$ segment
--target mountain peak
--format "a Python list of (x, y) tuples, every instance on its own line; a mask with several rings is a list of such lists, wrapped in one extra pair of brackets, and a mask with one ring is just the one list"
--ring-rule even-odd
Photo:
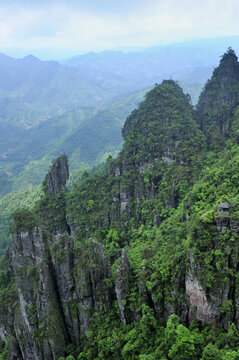
[[(161, 158), (168, 163), (173, 162), (186, 163), (191, 161), (190, 153), (194, 147), (196, 153), (202, 145), (203, 140), (195, 122), (193, 109), (189, 96), (184, 94), (182, 89), (174, 80), (165, 80), (159, 85), (157, 84), (152, 90), (148, 92), (144, 101), (140, 104), (138, 109), (132, 112), (132, 114), (127, 118), (122, 131), (125, 142), (123, 151), (128, 159), (134, 155), (136, 162), (141, 163)], [(192, 143), (192, 136), (195, 136)], [(188, 151), (184, 151), (187, 147)]]
[(22, 60), (25, 61), (29, 61), (40, 62), (41, 60), (36, 57), (35, 56), (30, 54), (30, 55), (25, 56)]
[(47, 193), (52, 194), (56, 193), (60, 191), (66, 191), (66, 182), (69, 177), (69, 174), (68, 163), (66, 155), (63, 152), (58, 158), (54, 160), (46, 177), (44, 183), (45, 189)]
[(237, 56), (232, 48), (228, 48), (227, 52), (223, 54), (219, 66), (215, 69), (211, 78), (206, 84), (200, 96), (197, 108), (197, 121), (201, 129), (207, 137), (208, 147), (212, 149), (219, 146), (220, 147), (227, 139), (231, 126), (232, 116), (236, 107), (239, 105), (239, 65)]
[(221, 57), (220, 64), (223, 64), (229, 62), (234, 62), (234, 63), (238, 61), (238, 58), (234, 50), (230, 47), (229, 47), (226, 53), (224, 53)]

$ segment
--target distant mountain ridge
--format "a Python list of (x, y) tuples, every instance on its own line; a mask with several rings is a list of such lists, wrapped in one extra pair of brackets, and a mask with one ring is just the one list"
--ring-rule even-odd
[(56, 61), (43, 61), (32, 55), (30, 55), (18, 60), (0, 53), (0, 194), (3, 195), (13, 190), (26, 189), (27, 185), (38, 184), (38, 179), (42, 177), (50, 160), (60, 152), (65, 151), (69, 157), (71, 169), (83, 166), (92, 166), (103, 160), (110, 154), (116, 154), (121, 144), (121, 127), (124, 120), (142, 99), (146, 87), (167, 78), (177, 78), (185, 93), (190, 93), (193, 103), (196, 104), (202, 87), (211, 73), (220, 53), (231, 44), (239, 43), (239, 37), (197, 41), (154, 47), (137, 52), (125, 53), (118, 51), (107, 51), (100, 53), (90, 53), (72, 58), (62, 64)]
[(30, 55), (22, 59), (15, 59), (0, 53), (0, 121), (9, 124), (19, 127), (27, 128), (55, 116), (62, 114), (63, 112), (75, 110), (83, 106), (96, 106), (99, 102), (112, 97), (110, 93), (105, 90), (99, 85), (85, 79), (81, 75), (78, 70), (62, 65), (55, 61), (42, 61), (35, 57)]
[(237, 51), (239, 50), (239, 36), (232, 36), (213, 39), (197, 40), (188, 41), (181, 43), (175, 43), (163, 46), (156, 46), (133, 52), (111, 51), (105, 51), (98, 53), (91, 52), (83, 55), (75, 56), (63, 62), (63, 63), (78, 69), (86, 79), (93, 80), (102, 84), (106, 89), (110, 86), (115, 89), (119, 89), (124, 86), (129, 90), (133, 91), (140, 86), (147, 86), (157, 82), (161, 82), (164, 78), (170, 78), (178, 80), (186, 92), (192, 83), (198, 91), (190, 94), (194, 103), (197, 103), (199, 94), (204, 84), (211, 75), (213, 69), (216, 65), (219, 57), (230, 45)]

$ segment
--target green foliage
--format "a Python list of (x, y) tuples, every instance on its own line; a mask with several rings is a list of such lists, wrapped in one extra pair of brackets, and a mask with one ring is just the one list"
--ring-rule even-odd
[(185, 95), (180, 87), (173, 81), (168, 80), (157, 86), (146, 95), (145, 101), (141, 103), (138, 110), (133, 111), (126, 121), (123, 128), (123, 134), (125, 141), (123, 152), (127, 158), (127, 162), (134, 161), (138, 164), (153, 160), (155, 158), (165, 157), (166, 161), (180, 163), (191, 163), (194, 159), (195, 153), (199, 152), (204, 146), (204, 137), (198, 130), (196, 126), (192, 106), (189, 98)]
[(218, 360), (222, 359), (220, 350), (217, 347), (217, 346), (210, 343), (204, 348), (202, 356), (202, 360)]
[(232, 126), (235, 131), (236, 129), (236, 125), (232, 125), (233, 114), (239, 103), (239, 85), (238, 81), (239, 69), (239, 64), (235, 53), (230, 47), (227, 52), (222, 57), (219, 66), (214, 71), (211, 79), (206, 84), (199, 98), (199, 101), (197, 107), (197, 120), (200, 127), (206, 136), (207, 140), (208, 149), (218, 149), (222, 148), (228, 138)]
[[(99, 316), (94, 318), (94, 323), (91, 328), (92, 330), (88, 332), (87, 341), (83, 350), (78, 357), (79, 360), (88, 359), (88, 360), (109, 358), (126, 360), (133, 359), (154, 360), (158, 359), (203, 360), (219, 360), (230, 359), (237, 360), (239, 352), (239, 343), (237, 343), (236, 350), (225, 344), (219, 347), (214, 343), (210, 342), (210, 338), (215, 337), (214, 330), (208, 327), (201, 332), (196, 325), (188, 328), (181, 324), (179, 317), (174, 314), (170, 316), (165, 327), (159, 325), (153, 314), (152, 310), (145, 306), (141, 320), (132, 325), (128, 325), (124, 327), (120, 326), (115, 322), (108, 322), (114, 318), (112, 313), (105, 316), (104, 320)], [(229, 332), (223, 332), (222, 337), (228, 337)]]
[[(109, 158), (105, 165), (92, 172), (78, 171), (80, 182), (67, 193), (60, 192), (51, 196), (45, 192), (32, 212), (26, 209), (16, 211), (13, 215), (17, 230), (32, 229), (39, 220), (49, 247), (49, 256), (63, 263), (74, 254), (76, 260), (71, 267), (76, 282), (85, 270), (89, 268), (89, 289), (92, 285), (92, 278), (100, 266), (94, 244), (100, 244), (104, 250), (104, 260), (111, 267), (113, 278), (105, 277), (100, 290), (102, 294), (111, 289), (111, 309), (106, 313), (98, 307), (92, 313), (89, 329), (81, 343), (78, 359), (146, 360), (161, 359), (175, 360), (236, 359), (239, 351), (239, 333), (233, 322), (237, 319), (237, 306), (235, 302), (238, 290), (238, 262), (239, 236), (237, 232), (239, 220), (239, 194), (238, 189), (239, 147), (236, 134), (222, 146), (220, 128), (219, 113), (225, 116), (232, 113), (232, 108), (219, 108), (214, 114), (214, 91), (218, 92), (218, 80), (222, 75), (221, 70), (230, 62), (235, 63), (234, 54), (229, 51), (221, 61), (221, 68), (215, 71), (212, 83), (205, 88), (210, 94), (209, 118), (216, 124), (215, 137), (212, 137), (212, 149), (219, 148), (220, 152), (206, 152), (205, 137), (196, 125), (195, 114), (189, 98), (176, 83), (170, 80), (163, 82), (148, 93), (144, 102), (128, 117), (123, 129), (125, 143), (117, 159)], [(189, 300), (185, 293), (185, 283), (189, 274), (199, 286), (203, 296), (209, 302), (216, 298), (221, 322), (229, 331), (213, 326), (203, 327), (194, 322), (189, 327), (186, 318)], [(127, 272), (120, 280), (125, 287), (122, 302), (125, 311), (126, 325), (120, 321), (120, 310), (112, 290), (114, 281), (120, 270), (122, 247), (128, 255)], [(7, 299), (3, 297), (14, 291), (14, 286), (7, 290), (9, 273), (5, 270), (1, 273), (2, 291), (2, 304)], [(76, 354), (72, 343), (65, 350), (69, 360)], [(74, 232), (74, 240), (70, 249), (66, 245), (70, 239), (68, 222)], [(35, 278), (39, 275), (34, 267), (27, 269), (29, 278)], [(70, 306), (72, 317), (77, 315), (77, 299)], [(63, 233), (53, 244), (49, 239), (59, 231)], [(208, 137), (212, 128), (205, 121), (205, 133)], [(29, 308), (28, 311), (34, 323), (35, 308)], [(48, 332), (42, 330), (41, 337), (48, 336)], [(223, 286), (231, 288), (222, 294)], [(236, 111), (234, 121), (238, 121)], [(179, 315), (185, 320), (182, 324)], [(163, 319), (168, 319), (166, 324)]]
[(172, 346), (168, 353), (169, 358), (172, 359), (179, 360), (183, 360), (195, 358), (195, 353), (194, 338), (190, 333), (190, 332), (186, 327), (182, 325), (178, 325), (176, 332), (177, 335), (175, 343)]
[(11, 219), (11, 213), (18, 208), (25, 208), (32, 209), (34, 206), (37, 200), (39, 200), (41, 193), (40, 186), (35, 188), (31, 188), (25, 191), (16, 193), (11, 193), (0, 199), (0, 257), (4, 252), (5, 248), (10, 245), (10, 237), (8, 233), (9, 224)]
[[(107, 180), (103, 172), (82, 182), (68, 198), (68, 215), (76, 224), (84, 219), (89, 232), (105, 244), (106, 255), (118, 248), (126, 246), (130, 264), (130, 289), (124, 300), (124, 306), (133, 314), (137, 314), (137, 322), (130, 321), (124, 328), (118, 328), (118, 347), (112, 346), (114, 342), (108, 331), (108, 325), (113, 335), (119, 325), (109, 324), (112, 315), (106, 315), (107, 321), (100, 330), (96, 319), (84, 349), (79, 359), (99, 359), (103, 358), (122, 359), (219, 359), (236, 358), (239, 344), (237, 330), (232, 322), (234, 314), (233, 299), (230, 297), (221, 304), (221, 315), (229, 328), (228, 332), (207, 328), (202, 331), (194, 324), (189, 329), (182, 323), (177, 315), (170, 316), (166, 327), (161, 326), (153, 313), (151, 308), (171, 308), (179, 314), (183, 311), (182, 306), (185, 302), (185, 276), (190, 263), (188, 254), (193, 258), (200, 270), (195, 275), (203, 289), (217, 295), (221, 286), (237, 279), (238, 275), (230, 259), (235, 259), (234, 247), (239, 245), (238, 235), (227, 226), (215, 236), (217, 229), (221, 223), (225, 224), (239, 219), (238, 170), (239, 148), (235, 140), (228, 141), (222, 153), (206, 153), (203, 145), (204, 137), (196, 128), (190, 105), (174, 83), (164, 82), (162, 86), (158, 86), (147, 95), (146, 100), (127, 120), (123, 130), (126, 141), (119, 160), (109, 160)], [(194, 163), (191, 156), (192, 144), (186, 133), (181, 142), (184, 153), (181, 159), (180, 146), (170, 152), (172, 162), (166, 163), (156, 156), (165, 157), (163, 140), (158, 144), (159, 136), (156, 126), (156, 113), (160, 124), (160, 130), (170, 147), (170, 134), (174, 133), (176, 139), (183, 126), (188, 126), (196, 141), (193, 146)], [(109, 207), (111, 220), (115, 216), (117, 207), (111, 198), (121, 196), (122, 189), (131, 199), (141, 193), (140, 203), (136, 206), (134, 201), (129, 202), (121, 217), (125, 223), (123, 227), (120, 222), (112, 221), (105, 226), (100, 222), (99, 209), (105, 209), (101, 216), (106, 217)], [(229, 213), (219, 211), (218, 204), (228, 202), (230, 209)], [(118, 263), (114, 256), (109, 256), (113, 266), (114, 274)], [(179, 107), (185, 111), (183, 119), (175, 110), (174, 106)], [(162, 122), (168, 115), (170, 132)], [(89, 212), (89, 199), (94, 200), (94, 207)], [(160, 99), (162, 106), (156, 104), (156, 99)], [(122, 175), (120, 160), (125, 169)], [(148, 162), (149, 166), (145, 168), (140, 166)], [(74, 206), (78, 206), (77, 215), (74, 211)], [(97, 338), (99, 342), (93, 342), (92, 338)], [(170, 104), (172, 92), (174, 101)], [(149, 195), (153, 187), (154, 195)], [(154, 304), (148, 300), (149, 295)], [(109, 190), (112, 196), (107, 197)]]
[(68, 231), (68, 226), (66, 220), (66, 212), (65, 208), (66, 208), (65, 194), (62, 190), (57, 193), (53, 194), (44, 194), (41, 199), (37, 202), (36, 206), (36, 210), (45, 229), (46, 233), (54, 233), (59, 230), (64, 231)]
[[(98, 165), (106, 160), (109, 155), (116, 156), (122, 143), (121, 128), (126, 116), (137, 106), (138, 102), (142, 100), (145, 91), (139, 91), (127, 96), (121, 96), (107, 103), (107, 105), (103, 103), (96, 107), (97, 101), (90, 100), (92, 107), (87, 106), (88, 101), (82, 106), (78, 101), (88, 90), (86, 87), (77, 97), (77, 109), (66, 109), (63, 114), (60, 109), (65, 106), (61, 102), (57, 108), (51, 115), (47, 114), (47, 121), (42, 122), (38, 125), (39, 120), (35, 111), (30, 120), (35, 119), (36, 125), (27, 129), (12, 128), (8, 126), (5, 128), (1, 123), (0, 146), (0, 153), (5, 154), (7, 148), (11, 148), (11, 154), (2, 160), (0, 158), (0, 195), (4, 195), (11, 191), (17, 192), (26, 190), (30, 186), (35, 186), (39, 184), (47, 171), (51, 159), (56, 157), (60, 153), (64, 152), (68, 155), (71, 170), (77, 172), (71, 175), (69, 182), (71, 188), (73, 183), (78, 183), (81, 177), (83, 169)], [(18, 138), (23, 139), (19, 144)], [(21, 118), (25, 117), (22, 112)], [(110, 98), (114, 95), (110, 93)], [(56, 116), (59, 112), (60, 116)]]
[(14, 222), (14, 225), (12, 229), (11, 230), (12, 232), (17, 231), (15, 232), (28, 231), (32, 230), (39, 225), (39, 220), (37, 214), (33, 212), (28, 209), (17, 209), (11, 214)]

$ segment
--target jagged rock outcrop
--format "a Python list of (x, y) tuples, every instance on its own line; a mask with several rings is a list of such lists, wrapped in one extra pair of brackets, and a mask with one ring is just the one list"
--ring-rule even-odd
[[(185, 279), (185, 290), (189, 300), (189, 321), (196, 319), (204, 325), (213, 322), (222, 327), (228, 328), (233, 320), (239, 327), (238, 300), (238, 285), (231, 275), (233, 272), (237, 273), (239, 261), (238, 252), (239, 248), (236, 242), (233, 248), (229, 246), (230, 238), (234, 239), (234, 241), (238, 239), (239, 222), (230, 213), (230, 204), (225, 202), (218, 204), (216, 212), (208, 234), (209, 239), (211, 236), (211, 244), (208, 250), (211, 249), (212, 255), (211, 264), (214, 260), (215, 271), (211, 270), (211, 284), (208, 284), (209, 273), (206, 278), (204, 267), (202, 263), (198, 263), (192, 254), (189, 255), (190, 259), (189, 265)], [(231, 269), (228, 271), (229, 265)]]
[(81, 332), (80, 324), (78, 316), (76, 309), (78, 301), (76, 290), (76, 286), (75, 279), (73, 275), (74, 267), (75, 263), (74, 244), (74, 238), (66, 232), (63, 233), (59, 232), (53, 236), (51, 241), (50, 250), (51, 259), (54, 278), (56, 285), (58, 297), (58, 301), (60, 302), (62, 311), (70, 342), (74, 344), (78, 348), (80, 344), (80, 340), (79, 335)]
[[(61, 221), (54, 223), (53, 233), (49, 233), (50, 226), (37, 227), (36, 222), (47, 221), (43, 216), (40, 220), (27, 209), (22, 215), (20, 210), (15, 214), (15, 227), (13, 236), (12, 255), (12, 266), (15, 277), (17, 292), (17, 310), (13, 319), (14, 328), (5, 328), (10, 319), (4, 319), (3, 315), (0, 335), (5, 342), (10, 332), (15, 332), (16, 338), (16, 346), (9, 350), (13, 360), (17, 349), (20, 349), (22, 360), (58, 360), (60, 356), (65, 356), (67, 345), (73, 344), (77, 350), (80, 345), (80, 339), (89, 328), (91, 316), (95, 312), (103, 313), (109, 310), (112, 302), (112, 291), (110, 266), (104, 255), (104, 247), (91, 237), (85, 246), (78, 248), (76, 244), (78, 240), (66, 230)], [(42, 200), (44, 205), (56, 201), (55, 193), (63, 190), (67, 177), (68, 166), (65, 156), (60, 156), (52, 166), (46, 179), (51, 179), (50, 184), (46, 191), (49, 195)], [(60, 220), (65, 215), (61, 208), (65, 206), (64, 197), (57, 198), (59, 206), (57, 211), (53, 206), (54, 216), (60, 215)], [(48, 213), (48, 218), (53, 215)]]
[(66, 191), (66, 181), (68, 180), (69, 176), (69, 171), (67, 159), (65, 154), (62, 154), (53, 162), (47, 175), (45, 179), (45, 184), (46, 190), (49, 194), (53, 194), (58, 192), (61, 191)]
[(90, 238), (82, 249), (81, 251), (77, 251), (78, 257), (75, 264), (74, 277), (76, 285), (75, 291), (76, 291), (78, 301), (77, 306), (77, 312), (79, 317), (80, 327), (80, 334), (84, 335), (89, 328), (91, 316), (95, 312), (104, 313), (108, 311), (112, 303), (112, 278), (109, 264), (104, 255), (104, 247), (94, 239)]
[[(188, 177), (189, 166), (193, 170), (193, 165), (197, 158), (202, 155), (205, 144), (205, 140), (204, 136), (197, 126), (195, 121), (193, 108), (190, 102), (190, 97), (184, 94), (179, 85), (174, 80), (164, 80), (162, 84), (158, 85), (147, 94), (146, 98), (132, 114), (127, 118), (122, 131), (123, 136), (125, 140), (123, 147), (116, 161), (110, 164), (108, 170), (108, 174), (114, 176), (116, 180), (112, 192), (112, 197), (117, 210), (113, 215), (113, 220), (122, 220), (129, 221), (135, 214), (135, 212), (140, 212), (140, 205), (143, 199), (151, 200), (155, 197), (160, 186), (160, 183), (164, 181), (170, 184), (167, 196), (163, 199), (164, 203), (164, 207), (176, 207), (178, 196), (176, 188), (178, 183)], [(180, 171), (178, 178), (173, 178), (171, 175), (164, 179), (162, 178), (172, 166), (185, 168), (186, 172)], [(148, 173), (156, 175), (148, 177)], [(161, 220), (155, 218), (156, 223)]]
[(13, 238), (12, 265), (14, 270), (18, 292), (18, 310), (15, 317), (14, 327), (19, 346), (24, 360), (43, 359), (51, 359), (58, 360), (60, 356), (64, 356), (66, 347), (70, 343), (79, 349), (80, 343), (80, 337), (84, 335), (89, 328), (91, 316), (95, 311), (104, 313), (109, 310), (112, 302), (112, 290), (110, 285), (111, 277), (110, 268), (104, 256), (104, 248), (93, 239), (90, 240), (87, 250), (79, 253), (79, 259), (75, 258), (73, 252), (73, 239), (66, 234), (60, 234), (54, 237), (54, 242), (44, 241), (44, 236), (39, 228), (32, 231), (18, 233)]
[(125, 307), (126, 301), (126, 296), (129, 291), (129, 262), (127, 254), (125, 250), (126, 249), (122, 249), (120, 263), (117, 269), (115, 284), (115, 290), (118, 304), (120, 312), (120, 317), (122, 322), (125, 324), (127, 323), (127, 316)]
[(14, 324), (15, 331), (21, 351), (23, 359), (30, 360), (52, 359), (57, 360), (64, 355), (64, 349), (68, 341), (68, 332), (64, 320), (59, 300), (54, 277), (51, 267), (51, 260), (49, 256), (48, 246), (40, 229), (35, 229), (24, 232), (20, 232), (13, 236), (12, 263), (16, 281), (16, 286), (18, 290), (18, 309), (16, 313)]

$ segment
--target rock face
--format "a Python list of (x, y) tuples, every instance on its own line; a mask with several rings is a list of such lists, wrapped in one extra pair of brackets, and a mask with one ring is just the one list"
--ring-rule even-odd
[(127, 254), (125, 250), (126, 249), (122, 249), (121, 260), (117, 270), (115, 285), (115, 290), (118, 304), (120, 312), (120, 317), (122, 322), (125, 324), (127, 323), (127, 316), (125, 306), (126, 300), (126, 296), (129, 291), (129, 262)]
[(28, 360), (42, 359), (56, 360), (65, 355), (66, 346), (70, 343), (79, 348), (80, 344), (80, 338), (88, 330), (91, 316), (95, 311), (104, 313), (110, 309), (112, 289), (107, 287), (106, 280), (110, 281), (111, 277), (109, 266), (104, 256), (103, 247), (92, 239), (88, 245), (88, 250), (77, 259), (72, 252), (74, 239), (67, 234), (57, 234), (51, 242), (44, 240), (44, 235), (38, 228), (33, 231), (22, 233), (13, 236), (12, 266), (14, 270), (18, 292), (18, 310), (15, 317), (14, 326), (16, 336), (21, 350), (22, 358)]
[(66, 192), (66, 182), (69, 177), (69, 172), (67, 159), (65, 154), (62, 154), (54, 161), (50, 168), (50, 170), (47, 175), (45, 181), (46, 189), (49, 194), (53, 194), (58, 192), (62, 190)]
[(22, 360), (21, 353), (18, 342), (17, 342), (15, 338), (12, 337), (10, 340), (9, 350), (10, 356), (9, 360)]
[(238, 299), (238, 283), (232, 277), (228, 271), (229, 265), (233, 271), (237, 274), (238, 264), (238, 245), (235, 244), (233, 248), (230, 248), (228, 243), (231, 238), (238, 239), (239, 222), (230, 215), (230, 204), (226, 203), (219, 203), (217, 211), (211, 225), (210, 234), (208, 231), (208, 237), (211, 238), (211, 244), (209, 248), (214, 255), (217, 273), (214, 271), (211, 284), (207, 284), (204, 266), (201, 262), (198, 263), (192, 254), (190, 254), (190, 263), (185, 279), (185, 291), (189, 301), (189, 319), (190, 323), (195, 318), (204, 325), (213, 322), (222, 327), (228, 328), (233, 320), (239, 326)]
[(219, 322), (220, 318), (220, 307), (215, 302), (208, 300), (208, 296), (203, 288), (199, 283), (197, 277), (193, 276), (192, 274), (188, 272), (185, 282), (186, 294), (189, 298), (189, 313), (188, 315), (190, 324), (193, 319), (197, 319), (199, 321), (204, 325), (206, 325), (213, 321)]
[(51, 359), (58, 360), (59, 357), (64, 355), (64, 347), (66, 346), (69, 335), (66, 328), (63, 316), (58, 299), (58, 294), (55, 286), (54, 279), (51, 268), (51, 262), (49, 255), (48, 247), (44, 240), (43, 235), (38, 228), (33, 231), (23, 232), (13, 236), (12, 265), (14, 270), (18, 292), (18, 310), (16, 314), (14, 325), (15, 331), (21, 351), (23, 359)]
[(70, 236), (67, 232), (63, 233), (63, 234), (59, 232), (53, 236), (50, 246), (50, 252), (52, 268), (55, 284), (57, 291), (58, 301), (61, 305), (61, 309), (68, 334), (68, 340), (74, 344), (79, 347), (79, 342), (80, 326), (79, 321), (76, 310), (75, 310), (77, 299), (75, 280), (72, 275), (74, 268), (75, 262), (75, 258), (73, 250), (74, 248), (74, 238)]
[[(10, 308), (6, 307), (5, 312), (8, 318), (0, 314), (1, 323), (0, 328), (0, 334), (4, 342), (10, 333), (15, 333), (17, 341), (13, 342), (10, 352), (11, 359), (17, 359), (15, 354), (18, 352), (19, 359), (30, 360), (57, 360), (62, 356), (66, 356), (66, 345), (73, 344), (77, 350), (80, 345), (80, 339), (89, 328), (91, 316), (95, 312), (103, 313), (109, 310), (112, 302), (111, 275), (110, 267), (104, 255), (104, 247), (91, 237), (85, 246), (78, 250), (76, 248), (76, 238), (66, 231), (62, 231), (61, 225), (50, 234), (43, 229), (37, 227), (24, 231), (20, 230), (22, 225), (18, 224), (13, 235), (12, 258), (12, 266), (15, 276), (17, 292), (17, 310), (14, 315)], [(68, 172), (68, 168), (65, 156), (61, 156), (53, 164), (47, 177), (48, 191), (54, 200), (55, 193), (64, 188)], [(11, 318), (13, 326), (8, 325)], [(51, 197), (46, 198), (51, 202)]]

